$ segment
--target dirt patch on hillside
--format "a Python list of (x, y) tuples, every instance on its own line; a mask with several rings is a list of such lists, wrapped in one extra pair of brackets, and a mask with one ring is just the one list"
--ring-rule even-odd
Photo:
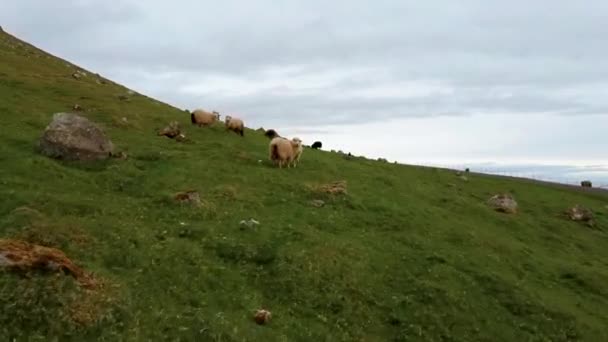
[(331, 195), (345, 195), (348, 193), (347, 190), (347, 181), (343, 180), (339, 180), (341, 181), (336, 181), (331, 183), (319, 185), (315, 186), (314, 189), (316, 192), (325, 193)]
[(15, 271), (23, 272), (34, 271), (61, 272), (75, 278), (80, 285), (86, 288), (91, 288), (95, 287), (95, 283), (94, 279), (72, 261), (59, 249), (41, 246), (22, 241), (9, 239), (0, 239), (0, 268), (4, 268)]

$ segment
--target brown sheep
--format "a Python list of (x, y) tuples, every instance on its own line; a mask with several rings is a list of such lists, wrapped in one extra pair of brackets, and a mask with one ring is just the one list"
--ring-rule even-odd
[(280, 137), (272, 139), (269, 145), (269, 159), (274, 163), (279, 165), (279, 168), (281, 168), (285, 165), (289, 168), (294, 163), (297, 153), (298, 149), (301, 148), (301, 143), (298, 139), (290, 140)]
[(234, 118), (230, 116), (226, 116), (225, 122), (226, 130), (230, 130), (242, 136), (244, 136), (244, 124), (242, 120), (237, 118)]
[(201, 109), (195, 109), (191, 114), (191, 120), (193, 125), (198, 125), (199, 127), (203, 126), (207, 127), (213, 124), (220, 119), (220, 114), (216, 112), (210, 113), (205, 111)]

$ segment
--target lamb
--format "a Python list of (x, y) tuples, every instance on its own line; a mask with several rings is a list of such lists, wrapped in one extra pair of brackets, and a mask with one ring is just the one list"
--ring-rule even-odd
[(239, 134), (244, 137), (244, 124), (242, 120), (237, 118), (234, 118), (230, 116), (226, 116), (225, 123), (226, 128), (227, 130), (231, 130), (238, 134)]
[(293, 166), (296, 167), (303, 152), (303, 149), (302, 140), (296, 137), (292, 139), (292, 146), (294, 146), (294, 158), (292, 162)]
[(289, 168), (293, 163), (295, 168), (294, 162), (296, 158), (302, 152), (297, 152), (302, 148), (301, 141), (295, 137), (292, 141), (282, 137), (277, 137), (272, 139), (269, 145), (269, 158), (274, 164), (278, 163), (280, 169), (285, 165)]
[(281, 137), (280, 136), (274, 129), (268, 129), (264, 134), (267, 138), (271, 139), (271, 140), (277, 137)]
[(311, 148), (314, 149), (318, 149), (322, 148), (322, 143), (320, 141), (316, 141), (312, 144)]
[(193, 125), (195, 124), (199, 126), (199, 127), (203, 126), (207, 127), (213, 124), (220, 119), (220, 114), (215, 111), (211, 113), (205, 111), (201, 109), (195, 109), (191, 114), (191, 121)]

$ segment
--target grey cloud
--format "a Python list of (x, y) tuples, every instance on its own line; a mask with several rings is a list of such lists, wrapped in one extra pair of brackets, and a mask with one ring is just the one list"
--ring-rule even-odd
[[(226, 111), (244, 113), (258, 121), (285, 122), (318, 125), (333, 123), (357, 123), (394, 117), (452, 115), (505, 112), (513, 113), (548, 112), (565, 115), (608, 114), (605, 89), (608, 85), (608, 47), (604, 42), (607, 32), (608, 3), (600, 1), (576, 2), (561, 0), (491, 2), (476, 0), (454, 2), (438, 1), (342, 1), (276, 2), (267, 0), (253, 2), (231, 1), (149, 1), (145, 3), (129, 0), (110, 2), (94, 0), (51, 2), (29, 0), (4, 4), (0, 19), (8, 31), (12, 30), (42, 47), (85, 66), (117, 79), (136, 89), (183, 107), (208, 106)], [(210, 79), (237, 80), (261, 86), (243, 95), (236, 81), (234, 89), (183, 91), (179, 87), (206, 82)], [(403, 80), (415, 84), (437, 83), (439, 88), (418, 96), (398, 93)], [(377, 87), (395, 88), (395, 94), (360, 96)], [(308, 74), (327, 81), (298, 86)], [(333, 78), (326, 76), (333, 71), (344, 71), (344, 75)], [(31, 20), (20, 20), (22, 13), (27, 13)]]

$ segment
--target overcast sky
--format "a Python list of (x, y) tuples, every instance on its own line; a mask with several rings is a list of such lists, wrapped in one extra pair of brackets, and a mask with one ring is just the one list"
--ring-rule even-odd
[(283, 135), (298, 135), (308, 143), (320, 139), (327, 147), (406, 162), (429, 163), (461, 163), (490, 161), (508, 163), (608, 164), (608, 0), (573, 0), (496, 1), (480, 0), (440, 1), (401, 0), (295, 1), (97, 0), (19, 0), (0, 3), (0, 23), (4, 29), (48, 51), (140, 91), (185, 109), (200, 107), (243, 118), (252, 127), (278, 128)]

